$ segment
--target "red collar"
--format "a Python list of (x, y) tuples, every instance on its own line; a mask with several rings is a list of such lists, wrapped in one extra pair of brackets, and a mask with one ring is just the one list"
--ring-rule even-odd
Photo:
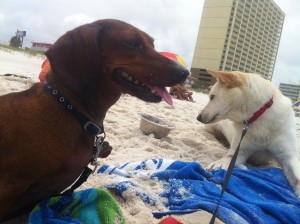
[(250, 119), (244, 121), (245, 124), (249, 124), (250, 125), (260, 117), (266, 110), (272, 106), (273, 102), (273, 95), (272, 98), (257, 111), (256, 111)]

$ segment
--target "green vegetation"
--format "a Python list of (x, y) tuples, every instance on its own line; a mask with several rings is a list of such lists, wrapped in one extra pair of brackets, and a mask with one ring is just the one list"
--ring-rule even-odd
[(209, 94), (209, 90), (206, 90), (198, 88), (184, 87), (190, 91), (201, 93), (205, 94)]
[(14, 47), (1, 44), (0, 45), (0, 50), (6, 51), (9, 52), (14, 51), (23, 52), (24, 54), (28, 54), (30, 56), (44, 56), (44, 52), (35, 51), (28, 48), (22, 49), (23, 48), (18, 48)]

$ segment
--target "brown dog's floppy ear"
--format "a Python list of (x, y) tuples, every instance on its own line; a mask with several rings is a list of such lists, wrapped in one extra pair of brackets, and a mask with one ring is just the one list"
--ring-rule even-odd
[(100, 64), (101, 64), (99, 52), (98, 39), (101, 28), (100, 22), (84, 25), (68, 32), (57, 40), (46, 53), (51, 65), (51, 67), (54, 73), (55, 80), (57, 80), (76, 93), (83, 93), (87, 94), (91, 89), (100, 75)]
[(245, 83), (245, 79), (242, 74), (238, 72), (220, 71), (211, 70), (207, 70), (207, 72), (216, 78), (217, 78), (217, 81), (228, 88), (240, 87), (241, 86)]

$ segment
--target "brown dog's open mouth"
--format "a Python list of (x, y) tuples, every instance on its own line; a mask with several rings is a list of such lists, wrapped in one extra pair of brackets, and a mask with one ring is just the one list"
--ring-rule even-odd
[(147, 102), (160, 102), (163, 98), (168, 104), (173, 105), (173, 102), (171, 97), (166, 88), (162, 86), (154, 86), (150, 84), (146, 83), (143, 82), (137, 79), (125, 71), (120, 69), (118, 69), (113, 73), (113, 77), (115, 81), (129, 92), (130, 94), (135, 96), (142, 100), (146, 101)]

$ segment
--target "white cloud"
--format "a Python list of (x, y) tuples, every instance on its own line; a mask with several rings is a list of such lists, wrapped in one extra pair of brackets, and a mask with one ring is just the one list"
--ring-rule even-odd
[(4, 21), (5, 15), (0, 13), (0, 23)]
[(64, 17), (62, 21), (62, 26), (65, 30), (72, 29), (78, 26), (95, 21), (95, 19), (90, 17), (83, 13), (78, 13), (74, 14)]
[[(56, 40), (67, 31), (85, 23), (100, 19), (111, 18), (122, 20), (136, 26), (140, 29), (150, 34), (155, 40), (156, 49), (160, 51), (170, 51), (179, 54), (186, 62), (189, 68), (191, 64), (204, 0), (108, 0), (90, 0), (86, 1), (76, 0), (35, 0), (0, 0), (0, 42), (7, 40), (15, 33), (17, 29), (27, 31), (27, 35), (25, 41), (29, 42), (33, 40), (53, 43)], [(298, 82), (300, 79), (300, 45), (297, 44), (300, 37), (300, 31), (299, 27), (300, 15), (298, 12), (300, 5), (300, 0), (274, 0), (283, 10), (286, 14), (286, 17), (276, 64), (274, 72), (274, 80)], [(286, 74), (293, 74), (291, 78), (283, 74), (282, 71)]]

